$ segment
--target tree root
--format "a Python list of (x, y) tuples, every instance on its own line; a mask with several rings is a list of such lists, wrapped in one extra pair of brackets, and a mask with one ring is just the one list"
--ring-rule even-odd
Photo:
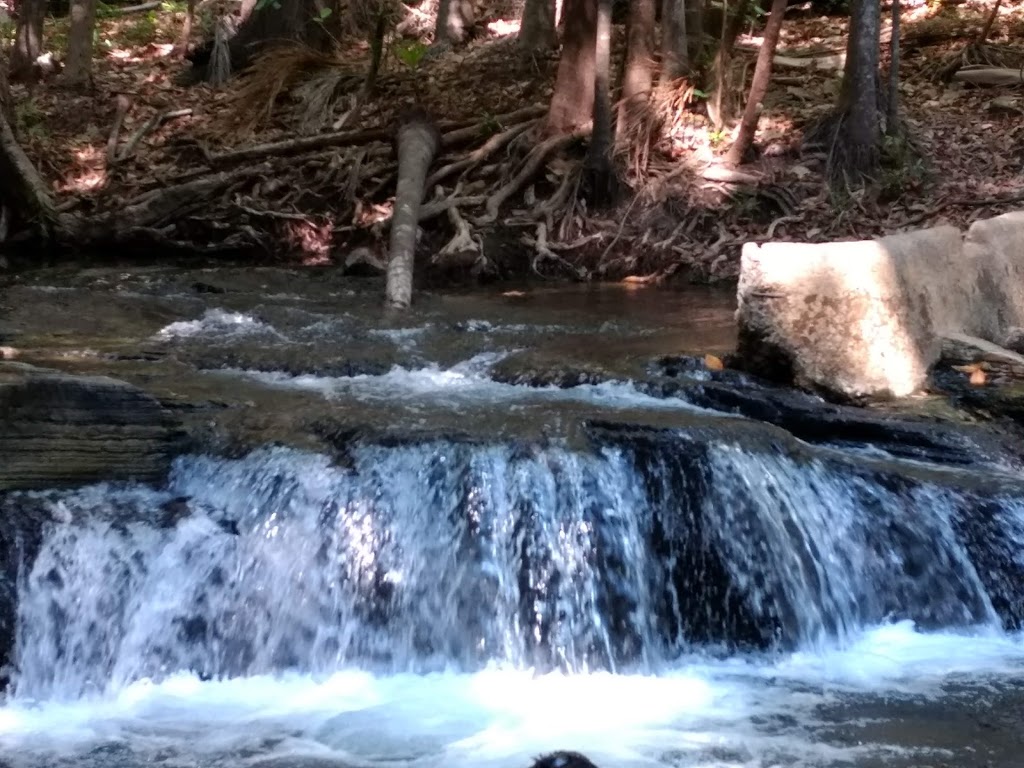
[(556, 136), (546, 140), (532, 150), (522, 165), (519, 171), (511, 180), (492, 195), (486, 203), (486, 215), (480, 219), (481, 223), (489, 223), (495, 221), (501, 206), (522, 189), (540, 171), (548, 157), (556, 152), (564, 149), (582, 138), (584, 134), (578, 132), (572, 134)]

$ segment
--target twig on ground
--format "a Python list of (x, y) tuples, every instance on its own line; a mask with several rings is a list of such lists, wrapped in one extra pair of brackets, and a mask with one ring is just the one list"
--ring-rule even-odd
[(117, 150), (120, 131), (125, 117), (130, 106), (130, 101), (126, 95), (119, 94), (116, 101), (116, 111), (114, 120), (107, 143), (106, 150), (106, 160), (108, 167), (117, 163)]

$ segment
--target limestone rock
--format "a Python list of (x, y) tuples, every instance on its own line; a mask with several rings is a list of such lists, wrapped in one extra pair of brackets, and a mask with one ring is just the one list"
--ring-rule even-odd
[(105, 480), (131, 480), (143, 482), (159, 482), (166, 474), (180, 434), (175, 424), (155, 398), (126, 383), (105, 377), (72, 375), (13, 363), (0, 363), (0, 491), (65, 487)]
[(1003, 335), (1001, 346), (1019, 354), (1024, 354), (1024, 328), (1018, 327), (1010, 327)]
[(987, 339), (1001, 339), (1011, 327), (1024, 327), (1024, 211), (1017, 211), (972, 223), (964, 240), (964, 255), (966, 261), (975, 265), (981, 280), (981, 289), (989, 299), (977, 308), (984, 320), (984, 328), (974, 334)]
[(962, 236), (957, 228), (946, 226), (868, 241), (815, 244), (769, 243), (763, 245), (747, 244), (743, 251), (738, 296), (738, 356), (745, 368), (770, 378), (795, 381), (802, 386), (848, 397), (906, 396), (924, 385), (929, 367), (938, 359), (941, 347), (935, 328), (963, 330), (964, 319), (973, 315), (979, 299), (978, 281), (963, 278)]

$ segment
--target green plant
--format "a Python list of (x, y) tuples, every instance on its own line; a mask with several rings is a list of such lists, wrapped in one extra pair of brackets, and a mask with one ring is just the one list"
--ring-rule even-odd
[(394, 56), (411, 70), (415, 70), (427, 54), (428, 50), (428, 46), (422, 42), (416, 41), (401, 41), (393, 44), (392, 49)]
[(726, 140), (728, 133), (724, 128), (720, 129), (710, 129), (708, 132), (708, 137), (710, 142), (713, 147), (717, 147)]
[(16, 103), (14, 109), (15, 127), (21, 136), (42, 138), (48, 134), (45, 123), (45, 116), (35, 100), (31, 98)]

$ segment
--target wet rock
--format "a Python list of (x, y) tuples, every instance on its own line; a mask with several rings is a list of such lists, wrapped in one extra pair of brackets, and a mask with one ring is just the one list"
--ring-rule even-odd
[(540, 757), (532, 764), (532, 768), (598, 768), (588, 758), (580, 753), (572, 751), (557, 751)]
[(1019, 354), (1024, 354), (1024, 328), (1018, 327), (1010, 327), (1004, 335), (1001, 346)]
[(964, 271), (961, 234), (955, 227), (941, 227), (868, 241), (818, 244), (770, 243), (744, 246), (738, 294), (738, 357), (749, 371), (844, 397), (906, 396), (923, 387), (929, 366), (939, 358), (939, 346), (935, 328), (961, 329), (974, 310), (980, 283), (979, 275)]
[(67, 487), (105, 480), (130, 480), (142, 482), (160, 482), (165, 476), (180, 439), (178, 427), (155, 398), (124, 382), (100, 376), (76, 376), (14, 363), (0, 363), (0, 490)]

